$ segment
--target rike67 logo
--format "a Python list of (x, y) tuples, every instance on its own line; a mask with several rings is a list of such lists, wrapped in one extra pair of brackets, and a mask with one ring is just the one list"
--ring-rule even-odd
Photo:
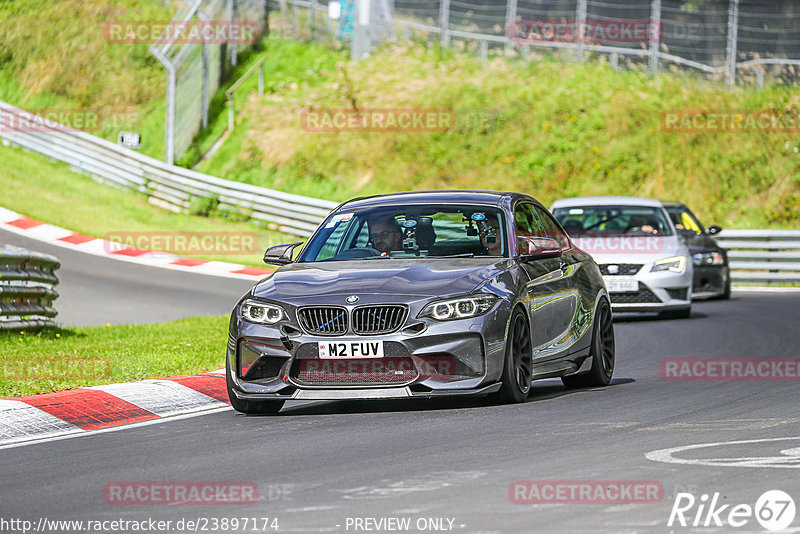
[(730, 527), (739, 528), (747, 525), (754, 519), (765, 529), (771, 531), (785, 530), (794, 521), (796, 509), (792, 497), (782, 490), (769, 490), (762, 494), (756, 501), (754, 506), (745, 503), (737, 504), (721, 504), (720, 493), (716, 492), (709, 498), (709, 494), (702, 494), (698, 500), (692, 493), (677, 493), (668, 521), (667, 526), (696, 527)]

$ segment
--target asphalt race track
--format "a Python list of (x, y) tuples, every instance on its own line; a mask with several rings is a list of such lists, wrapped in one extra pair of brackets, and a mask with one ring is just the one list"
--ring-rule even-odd
[[(410, 518), (411, 531), (489, 532), (666, 532), (765, 532), (752, 515), (740, 526), (692, 527), (698, 505), (684, 513), (689, 526), (666, 526), (678, 492), (692, 493), (699, 504), (704, 494), (729, 507), (717, 516), (727, 523), (729, 510), (741, 503), (753, 508), (763, 492), (778, 489), (800, 499), (800, 416), (797, 381), (666, 381), (659, 374), (662, 358), (797, 358), (800, 347), (797, 334), (800, 293), (736, 293), (730, 302), (697, 302), (691, 320), (634, 319), (617, 321), (617, 368), (610, 388), (567, 391), (556, 380), (537, 384), (526, 404), (493, 406), (480, 399), (401, 402), (334, 402), (287, 406), (277, 417), (247, 417), (230, 410), (103, 433), (0, 450), (0, 517), (26, 519), (125, 520), (196, 520), (200, 518), (278, 518), (279, 532), (388, 532), (400, 529), (378, 529), (365, 519)], [(227, 481), (256, 483), (260, 501), (249, 505), (109, 505), (104, 498), (105, 485), (133, 481)], [(664, 488), (657, 502), (646, 504), (516, 504), (509, 497), (510, 484), (517, 481), (652, 481)], [(65, 285), (76, 279), (75, 291), (89, 282), (88, 274), (65, 267)], [(717, 444), (673, 453), (671, 458), (688, 463), (665, 462), (668, 453), (646, 454), (665, 449), (712, 443)], [(799, 532), (800, 515), (785, 532)], [(165, 272), (163, 280), (180, 279), (185, 275)], [(175, 292), (187, 291), (188, 282)]]
[(0, 245), (7, 244), (54, 255), (63, 263), (57, 272), (60, 282), (55, 290), (60, 294), (54, 305), (59, 312), (57, 320), (61, 326), (93, 326), (109, 324), (138, 324), (162, 322), (193, 316), (228, 315), (238, 299), (253, 285), (251, 281), (175, 271), (135, 264), (74, 251), (0, 230)]

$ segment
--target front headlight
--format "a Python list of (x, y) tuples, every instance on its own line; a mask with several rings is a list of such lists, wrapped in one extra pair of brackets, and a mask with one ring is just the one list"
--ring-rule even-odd
[(721, 265), (725, 262), (721, 253), (717, 251), (713, 251), (711, 252), (707, 252), (697, 253), (693, 255), (693, 264), (697, 266)]
[(420, 312), (419, 317), (430, 317), (434, 319), (442, 321), (467, 318), (479, 316), (489, 311), (497, 300), (497, 296), (486, 294), (481, 294), (472, 296), (437, 301), (429, 304)]
[(240, 317), (245, 320), (256, 323), (273, 325), (277, 323), (286, 317), (286, 313), (281, 307), (251, 300), (246, 300), (241, 307)]
[(680, 273), (684, 272), (686, 264), (686, 258), (683, 256), (676, 256), (655, 261), (653, 267), (651, 268), (651, 272), (665, 271), (666, 270), (673, 272)]

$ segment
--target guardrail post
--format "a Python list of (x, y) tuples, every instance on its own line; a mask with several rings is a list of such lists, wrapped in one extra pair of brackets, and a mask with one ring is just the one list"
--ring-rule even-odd
[(508, 0), (506, 14), (506, 40), (505, 46), (506, 50), (512, 49), (514, 42), (512, 39), (514, 33), (514, 27), (517, 15), (517, 0)]
[(481, 40), (480, 43), (479, 47), (480, 51), (480, 56), (483, 61), (487, 61), (488, 57), (488, 41), (484, 40)]
[(650, 29), (649, 35), (650, 39), (649, 73), (653, 75), (657, 73), (659, 68), (659, 53), (660, 43), (663, 33), (661, 26), (661, 0), (652, 0), (651, 6)]
[(315, 16), (318, 6), (318, 0), (311, 0), (310, 12), (309, 21), (309, 34), (312, 38), (314, 34), (315, 24)]
[(444, 47), (449, 46), (450, 38), (449, 30), (450, 0), (440, 0), (440, 44)]
[(736, 62), (738, 31), (739, 0), (729, 0), (727, 47), (726, 46), (727, 68), (726, 87), (730, 90), (735, 87), (736, 79)]
[(765, 69), (761, 64), (757, 64), (755, 68), (756, 74), (756, 79), (758, 89), (763, 89), (765, 82)]

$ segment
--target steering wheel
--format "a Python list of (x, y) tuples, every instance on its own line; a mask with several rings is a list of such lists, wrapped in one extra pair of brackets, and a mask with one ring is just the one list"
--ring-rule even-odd
[(374, 256), (378, 256), (382, 253), (376, 249), (371, 247), (359, 247), (355, 248), (351, 248), (343, 251), (335, 257), (340, 260), (351, 259), (359, 259)]

